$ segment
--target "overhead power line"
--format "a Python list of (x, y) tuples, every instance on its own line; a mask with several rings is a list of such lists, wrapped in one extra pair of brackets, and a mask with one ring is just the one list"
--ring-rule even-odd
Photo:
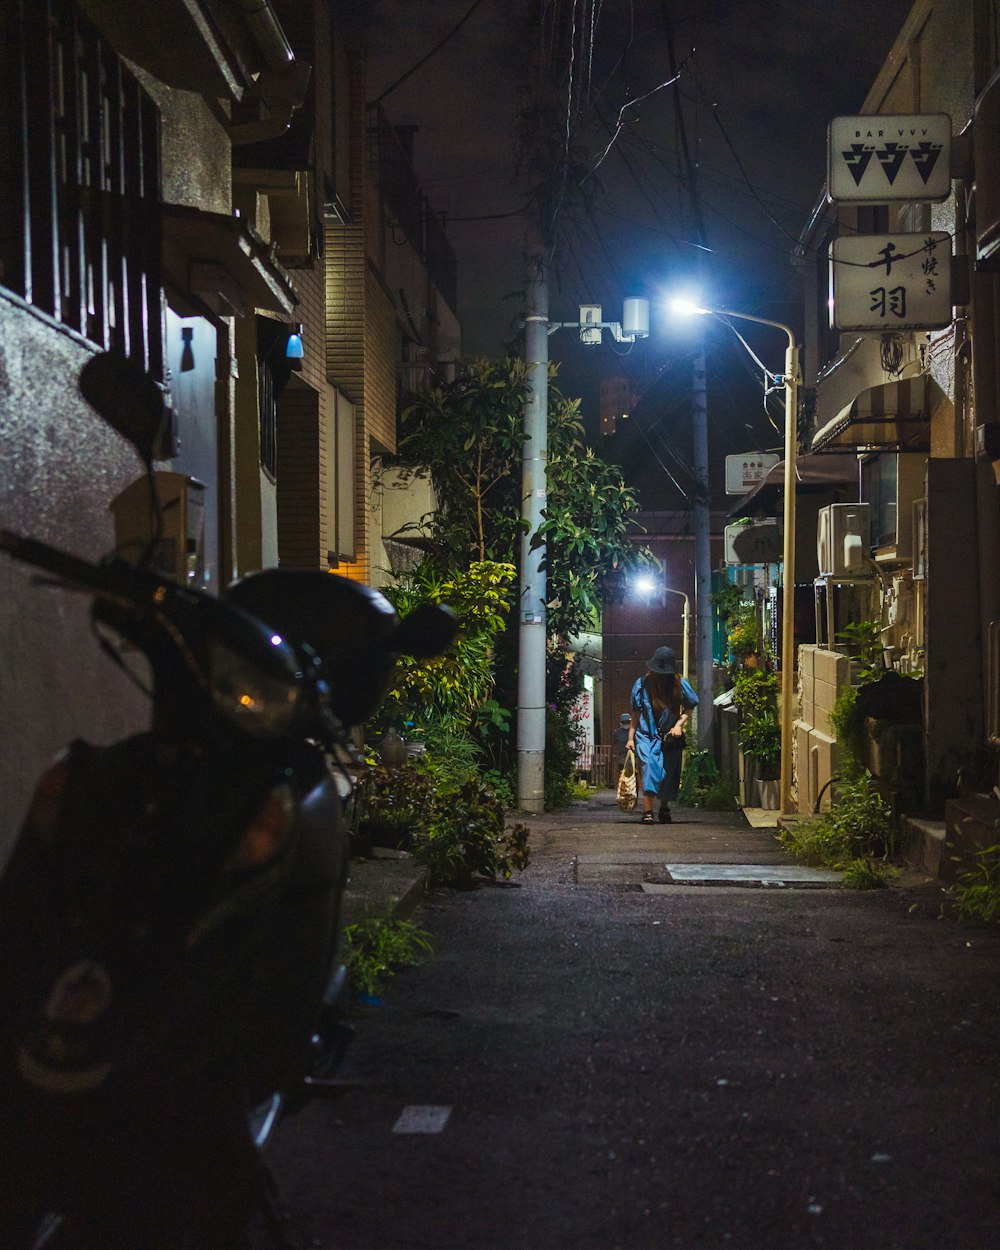
[(453, 38), (469, 19), (484, 0), (475, 0), (470, 8), (454, 27), (423, 57), (389, 86), (370, 104), (375, 105), (379, 104), (415, 73), (425, 64)]

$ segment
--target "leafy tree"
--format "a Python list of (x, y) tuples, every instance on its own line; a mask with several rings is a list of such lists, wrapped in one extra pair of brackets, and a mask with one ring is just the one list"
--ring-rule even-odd
[[(502, 361), (476, 360), (464, 364), (454, 383), (423, 393), (403, 414), (398, 460), (406, 468), (429, 471), (438, 500), (438, 511), (426, 521), (436, 560), (445, 568), (464, 567), (474, 561), (518, 562), (522, 532), (521, 493), (522, 414), (527, 388), (524, 362), (511, 358)], [(548, 633), (553, 637), (567, 637), (596, 624), (602, 601), (614, 593), (624, 574), (649, 562), (649, 557), (628, 540), (628, 526), (638, 507), (635, 493), (625, 486), (619, 469), (601, 460), (584, 443), (578, 400), (569, 400), (549, 384), (547, 497), (540, 537), (547, 545)]]
[(460, 621), (458, 638), (445, 655), (420, 661), (407, 656), (396, 666), (394, 681), (383, 702), (380, 717), (381, 722), (409, 721), (423, 730), (439, 725), (456, 734), (468, 732), (480, 716), (490, 717), (494, 682), (494, 649), (497, 636), (505, 630), (515, 572), (513, 565), (478, 561), (449, 575), (439, 573), (426, 561), (396, 585), (383, 590), (402, 617), (421, 604), (429, 602), (445, 604), (454, 610)]

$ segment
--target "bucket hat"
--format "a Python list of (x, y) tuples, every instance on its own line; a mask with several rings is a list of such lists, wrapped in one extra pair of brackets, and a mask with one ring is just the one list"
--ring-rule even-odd
[(676, 658), (674, 650), (666, 645), (657, 648), (647, 662), (647, 670), (663, 675), (674, 675), (677, 671)]

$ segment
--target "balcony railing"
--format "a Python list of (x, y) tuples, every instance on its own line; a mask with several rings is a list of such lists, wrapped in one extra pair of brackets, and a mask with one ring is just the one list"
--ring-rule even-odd
[(137, 359), (158, 379), (163, 374), (163, 313), (161, 269), (159, 110), (118, 56), (67, 0), (15, 0), (7, 6), (0, 34), (6, 44), (4, 83), (0, 84), (0, 133), (4, 138), (0, 166), (0, 281), (27, 301), (103, 349), (116, 348)]

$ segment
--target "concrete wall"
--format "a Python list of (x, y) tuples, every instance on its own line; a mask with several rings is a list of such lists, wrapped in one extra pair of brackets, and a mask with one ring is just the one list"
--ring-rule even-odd
[[(107, 554), (115, 545), (109, 501), (142, 473), (134, 450), (104, 424), (77, 393), (76, 378), (94, 349), (0, 290), (0, 524), (93, 560)], [(5, 748), (0, 752), (0, 792), (5, 796), (0, 821), (0, 859), (6, 860), (38, 774), (59, 748), (77, 735), (103, 743), (145, 726), (148, 706), (128, 680), (98, 651), (89, 627), (87, 598), (33, 585), (28, 568), (0, 556), (0, 633), (5, 640), (0, 652), (0, 720)]]
[(824, 794), (819, 810), (829, 810), (831, 803), (829, 782), (839, 771), (841, 750), (836, 741), (830, 722), (830, 715), (840, 693), (852, 683), (852, 665), (848, 656), (814, 645), (801, 645), (798, 650), (800, 704), (799, 715), (794, 721), (795, 775), (798, 813), (809, 814), (815, 810), (819, 794)]

